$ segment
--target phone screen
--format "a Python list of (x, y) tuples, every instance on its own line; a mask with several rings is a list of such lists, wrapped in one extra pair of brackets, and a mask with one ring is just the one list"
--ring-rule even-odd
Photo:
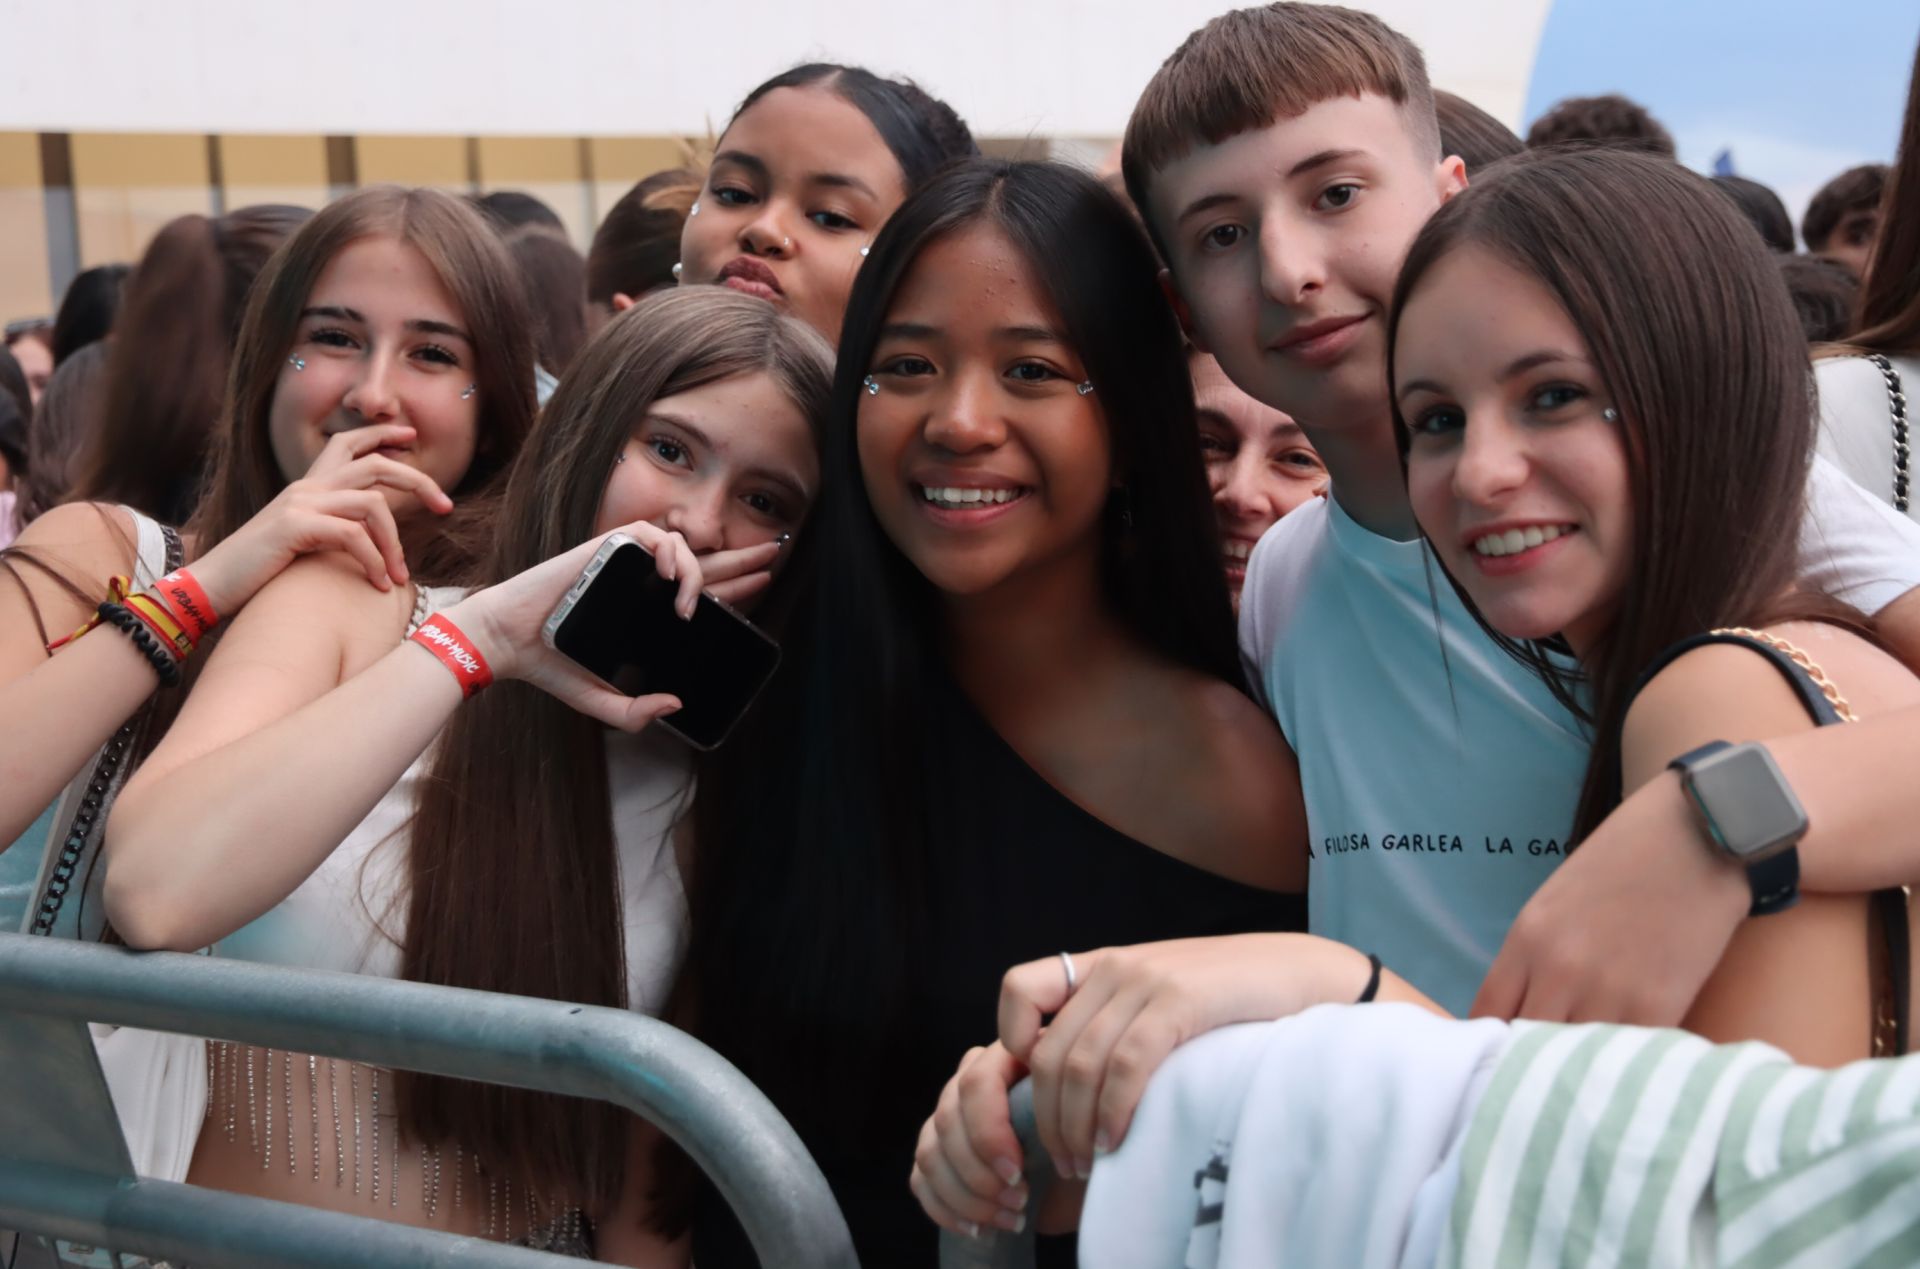
[(661, 722), (695, 746), (706, 750), (718, 745), (748, 708), (778, 664), (779, 648), (770, 637), (717, 601), (703, 593), (691, 620), (682, 620), (673, 609), (679, 583), (659, 577), (653, 557), (635, 542), (617, 546), (552, 634), (555, 648), (627, 696), (670, 692), (682, 701), (682, 709)]

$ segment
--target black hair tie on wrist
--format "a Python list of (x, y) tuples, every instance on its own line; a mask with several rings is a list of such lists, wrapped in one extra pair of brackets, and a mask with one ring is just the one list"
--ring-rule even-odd
[(1375, 999), (1381, 983), (1382, 963), (1378, 955), (1369, 953), (1368, 958), (1370, 969), (1370, 976), (1362, 992), (1354, 1003), (1358, 1004), (1372, 1003)]
[(177, 687), (181, 680), (180, 667), (171, 652), (161, 646), (137, 615), (123, 605), (111, 602), (102, 602), (97, 609), (100, 618), (124, 632), (149, 661), (164, 687)]

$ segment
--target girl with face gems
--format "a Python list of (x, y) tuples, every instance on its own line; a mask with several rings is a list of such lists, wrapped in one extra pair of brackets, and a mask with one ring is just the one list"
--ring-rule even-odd
[[(743, 733), (702, 776), (691, 945), (682, 986), (689, 1024), (765, 1089), (798, 1129), (835, 1189), (864, 1264), (930, 1264), (934, 1237), (906, 1189), (916, 1130), (949, 1072), (990, 1023), (1001, 972), (1015, 961), (1097, 941), (1298, 925), (1279, 839), (1302, 831), (1297, 777), (1269, 720), (1243, 693), (1178, 330), (1157, 284), (1152, 251), (1131, 216), (1094, 179), (1058, 165), (973, 161), (952, 166), (907, 200), (878, 238), (849, 303), (830, 416), (820, 525), (801, 543), (795, 566), (814, 570), (782, 667)], [(704, 1267), (752, 1263), (745, 1241), (711, 1190), (693, 1202), (694, 1259)]]
[(862, 68), (812, 62), (767, 80), (747, 96), (719, 141), (703, 189), (685, 224), (675, 274), (683, 284), (716, 282), (769, 301), (836, 340), (853, 280), (877, 232), (905, 197), (949, 161), (979, 153), (966, 126), (951, 108), (909, 81), (884, 79)]
[[(472, 559), (452, 506), (484, 494), (502, 473), (532, 421), (531, 380), (519, 371), (530, 339), (508, 259), (473, 213), (438, 193), (378, 187), (343, 198), (306, 222), (271, 259), (255, 286), (232, 353), (232, 372), (203, 495), (173, 547), (169, 529), (124, 507), (72, 503), (41, 516), (1, 560), (16, 585), (0, 587), (0, 759), (11, 776), (0, 790), (0, 843), (20, 842), (0, 856), (0, 924), (41, 930), (98, 935), (99, 901), (44, 904), (49, 884), (88, 877), (97, 835), (70, 833), (73, 824), (105, 822), (100, 806), (85, 807), (81, 785), (116, 787), (129, 762), (104, 772), (102, 746), (124, 725), (134, 728), (116, 750), (142, 753), (177, 709), (178, 693), (164, 692), (130, 724), (160, 681), (196, 670), (179, 645), (162, 647), (168, 615), (149, 609), (156, 626), (139, 625), (152, 650), (113, 628), (62, 640), (94, 615), (116, 574), (135, 595), (185, 561), (191, 588), (176, 587), (207, 617), (229, 618), (297, 557), (320, 551), (347, 565), (365, 598), (401, 606), (411, 601), (410, 580), (448, 581)], [(202, 633), (189, 613), (177, 612), (187, 647)]]
[[(109, 827), (106, 901), (116, 927), (134, 946), (185, 949), (658, 1013), (677, 961), (686, 919), (671, 834), (692, 796), (690, 753), (664, 732), (630, 736), (679, 705), (669, 696), (624, 697), (543, 644), (540, 627), (604, 539), (618, 529), (650, 549), (688, 617), (703, 585), (733, 603), (752, 603), (777, 569), (785, 540), (801, 531), (820, 478), (816, 430), (826, 399), (832, 353), (815, 331), (761, 303), (717, 288), (689, 288), (644, 299), (585, 347), (509, 476), (479, 589), (425, 588), (410, 621), (335, 565), (278, 610), (279, 590), (304, 582), (294, 569), (250, 609), (279, 619), (230, 634), (181, 720), (121, 800)], [(648, 1239), (633, 1216), (646, 1190), (644, 1153), (628, 1168), (630, 1122), (613, 1108), (214, 1044), (210, 1131), (199, 1131), (207, 1102), (195, 1100), (182, 1145), (196, 1183), (585, 1255), (632, 1253)], [(297, 622), (333, 628), (325, 676), (239, 639), (247, 632), (294, 637)], [(258, 1067), (281, 1126), (269, 1144), (247, 1091)], [(356, 1173), (378, 1158), (381, 1189)], [(257, 843), (271, 830), (276, 850), (263, 859)], [(224, 713), (198, 712), (210, 692)]]
[[(1813, 438), (1808, 371), (1790, 304), (1768, 259), (1745, 225), (1692, 174), (1644, 158), (1599, 152), (1528, 161), (1467, 192), (1433, 219), (1413, 246), (1396, 294), (1391, 372), (1411, 502), (1433, 551), (1480, 620), (1590, 721), (1596, 738), (1572, 834), (1577, 843), (1628, 794), (1669, 767), (1709, 742), (1766, 741), (1809, 729), (1822, 714), (1866, 717), (1920, 701), (1920, 681), (1877, 645), (1866, 617), (1797, 583), (1789, 528), (1800, 514)], [(1904, 901), (1870, 903), (1865, 893), (1808, 895), (1791, 910), (1793, 879), (1748, 862), (1753, 909), (1685, 1020), (1688, 1028), (1717, 1039), (1766, 1038), (1806, 1062), (1828, 1064), (1887, 1050), (1874, 1019), (1904, 1017), (1907, 1003), (1880, 962), (1906, 939)], [(1731, 852), (1749, 845), (1718, 824), (1729, 808), (1702, 780), (1695, 786), (1703, 820)], [(1814, 667), (1809, 677), (1769, 660), (1769, 650)], [(1765, 780), (1742, 795), (1756, 803), (1785, 784)], [(1699, 638), (1732, 628), (1731, 642)]]

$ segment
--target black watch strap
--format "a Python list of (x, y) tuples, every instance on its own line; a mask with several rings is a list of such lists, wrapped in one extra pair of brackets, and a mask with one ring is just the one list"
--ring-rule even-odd
[(1789, 847), (1770, 858), (1745, 866), (1752, 897), (1749, 916), (1763, 916), (1783, 911), (1794, 906), (1798, 899), (1800, 870), (1797, 847)]
[[(1729, 850), (1719, 836), (1719, 830), (1699, 802), (1690, 796), (1716, 853), (1743, 866), (1751, 892), (1750, 916), (1771, 915), (1791, 908), (1798, 902), (1800, 870), (1797, 846), (1789, 846), (1765, 859), (1749, 862)], [(1687, 779), (1692, 765), (1732, 746), (1728, 742), (1717, 740), (1707, 743), (1671, 761), (1669, 767), (1681, 773), (1683, 780)]]

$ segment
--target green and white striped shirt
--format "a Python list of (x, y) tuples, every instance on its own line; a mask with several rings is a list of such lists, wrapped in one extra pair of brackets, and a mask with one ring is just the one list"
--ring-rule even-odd
[(1760, 1043), (1717, 1046), (1684, 1032), (1600, 1025), (1566, 1026), (1520, 1023), (1493, 1073), (1462, 1147), (1460, 1179), (1440, 1257), (1442, 1269), (1521, 1266), (1714, 1266), (1724, 1269), (1832, 1269), (1836, 1266), (1912, 1266), (1920, 1258), (1920, 1057), (1860, 1062), (1830, 1072), (1796, 1066), (1781, 1051)]

